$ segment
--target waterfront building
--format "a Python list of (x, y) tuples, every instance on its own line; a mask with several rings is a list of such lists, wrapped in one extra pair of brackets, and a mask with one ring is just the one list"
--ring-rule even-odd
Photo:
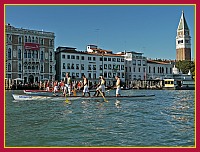
[(48, 79), (53, 80), (55, 77), (55, 62), (54, 55), (55, 57), (54, 46), (54, 42), (55, 36), (53, 32), (49, 32), (34, 30), (27, 29), (21, 28), (17, 28), (8, 24), (5, 31), (6, 37), (6, 60), (6, 77), (7, 79), (18, 80), (22, 80), (22, 83), (33, 83), (38, 82), (42, 80)]
[(180, 61), (185, 60), (191, 60), (191, 40), (190, 31), (185, 18), (183, 10), (182, 13), (179, 23), (177, 30), (176, 43), (176, 59), (177, 61), (182, 60)]
[(68, 47), (58, 47), (56, 50), (56, 55), (55, 53), (56, 61), (56, 70), (57, 68), (56, 79), (59, 80), (64, 79), (66, 72), (70, 73), (70, 74), (74, 80), (82, 80), (82, 75), (85, 75), (90, 81), (94, 83), (98, 83), (98, 77), (103, 75), (106, 80), (107, 85), (113, 85), (115, 81), (115, 76), (118, 75), (123, 80), (121, 81), (125, 81), (125, 73), (124, 56), (121, 55), (123, 54), (113, 54), (112, 51), (100, 49), (95, 45), (87, 45), (86, 50), (87, 51), (77, 51), (76, 48)]
[(125, 67), (126, 79), (127, 81), (138, 80), (145, 80), (146, 78), (146, 72), (147, 62), (147, 58), (143, 56), (143, 53), (136, 52), (132, 51), (133, 52), (126, 52), (124, 57), (125, 59)]
[(172, 72), (173, 64), (175, 63), (162, 61), (151, 60), (147, 60), (147, 78), (145, 79), (150, 80), (163, 80), (165, 78), (171, 77), (173, 73)]

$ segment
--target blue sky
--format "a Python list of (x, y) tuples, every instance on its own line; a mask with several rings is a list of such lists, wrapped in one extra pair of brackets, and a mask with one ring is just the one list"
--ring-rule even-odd
[(16, 27), (21, 28), (54, 32), (56, 37), (55, 40), (55, 49), (59, 46), (64, 46), (75, 47), (82, 52), (86, 49), (86, 45), (91, 44), (95, 44), (104, 49), (111, 50), (114, 52), (118, 52), (126, 50), (129, 51), (143, 52), (145, 57), (151, 58), (172, 59), (176, 59), (176, 49), (175, 44), (176, 32), (182, 11), (183, 9), (189, 27), (192, 39), (192, 59), (195, 55), (194, 50), (194, 35), (195, 29), (194, 25), (195, 17), (195, 6), (177, 5), (142, 6), (130, 5), (126, 6), (118, 6), (116, 5), (112, 6), (106, 5), (108, 6), (85, 6), (81, 5), (77, 6), (33, 6), (17, 6), (19, 5), (11, 6), (7, 5), (6, 8), (5, 21), (7, 25), (9, 23)]

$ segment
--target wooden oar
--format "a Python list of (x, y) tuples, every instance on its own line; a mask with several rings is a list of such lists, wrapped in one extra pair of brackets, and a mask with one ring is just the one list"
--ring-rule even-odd
[(103, 98), (105, 102), (109, 102), (108, 101), (100, 90), (98, 90)]

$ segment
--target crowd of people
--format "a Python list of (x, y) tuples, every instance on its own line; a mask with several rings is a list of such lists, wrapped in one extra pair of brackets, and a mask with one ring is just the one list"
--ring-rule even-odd
[[(90, 85), (88, 78), (87, 79), (85, 75), (82, 76), (83, 81), (72, 81), (71, 76), (67, 72), (66, 75), (64, 79), (59, 82), (57, 80), (53, 82), (48, 81), (40, 82), (39, 89), (46, 89), (46, 91), (50, 91), (54, 93), (58, 92), (62, 92), (64, 96), (67, 96), (76, 95), (76, 91), (82, 91), (82, 96), (86, 96), (84, 95), (88, 94), (88, 96), (91, 96), (89, 89), (89, 87), (91, 88), (95, 88), (95, 94), (94, 92), (93, 96), (99, 96), (100, 93), (104, 98), (106, 95), (106, 81), (103, 76), (99, 76), (99, 79), (98, 84)], [(116, 81), (116, 86), (115, 84), (116, 92), (116, 96), (120, 96), (120, 78), (117, 76), (115, 77)]]

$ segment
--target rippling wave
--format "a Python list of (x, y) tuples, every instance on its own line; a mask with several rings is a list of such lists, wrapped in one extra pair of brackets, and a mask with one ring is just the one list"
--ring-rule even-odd
[[(194, 91), (154, 90), (126, 90), (128, 91), (123, 91), (124, 95), (151, 94), (155, 94), (156, 98), (152, 100), (138, 100), (134, 99), (126, 100), (111, 100), (107, 103), (102, 100), (91, 100), (71, 101), (67, 102), (63, 101), (50, 101), (46, 100), (42, 101), (28, 101), (14, 102), (11, 96), (11, 92), (7, 91), (6, 94), (6, 127), (5, 131), (6, 137), (6, 146), (34, 146), (32, 147), (41, 146), (79, 146), (117, 146), (124, 147), (128, 146), (135, 147), (140, 146), (144, 147), (149, 146), (153, 147), (156, 146), (194, 146), (195, 138), (194, 140), (195, 131), (194, 124), (195, 110)], [(115, 93), (111, 91), (110, 94)]]

